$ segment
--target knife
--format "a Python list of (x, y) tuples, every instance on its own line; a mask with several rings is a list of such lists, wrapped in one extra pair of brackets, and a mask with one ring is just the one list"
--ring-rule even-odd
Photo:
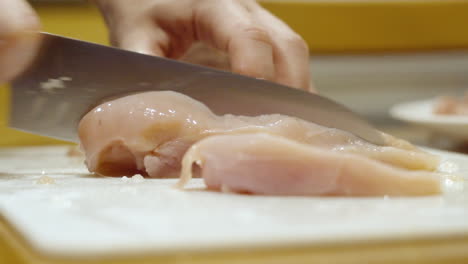
[(81, 118), (94, 107), (109, 98), (145, 91), (172, 90), (187, 95), (205, 104), (216, 114), (229, 114), (252, 116), (275, 113), (292, 116), (324, 126), (345, 130), (374, 144), (383, 145), (384, 141), (381, 134), (363, 119), (345, 107), (324, 97), (275, 83), (178, 61), (138, 53), (46, 33), (39, 33), (42, 39), (38, 53), (27, 67), (12, 83), (12, 93), (9, 126), (19, 130), (67, 141), (78, 142), (77, 128)]

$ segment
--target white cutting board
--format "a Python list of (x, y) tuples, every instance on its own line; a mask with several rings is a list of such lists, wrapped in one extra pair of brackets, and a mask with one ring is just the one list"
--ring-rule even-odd
[[(191, 182), (189, 191), (182, 191), (171, 188), (176, 180), (106, 178), (89, 175), (80, 158), (68, 157), (66, 153), (69, 147), (59, 147), (0, 149), (0, 212), (34, 248), (44, 254), (72, 256), (121, 254), (147, 252), (160, 253), (183, 251), (213, 250), (223, 248), (262, 247), (276, 245), (339, 243), (367, 240), (407, 239), (468, 234), (468, 191), (463, 189), (439, 196), (406, 198), (391, 198), (385, 197), (369, 198), (269, 197), (226, 194), (203, 191), (203, 181), (198, 179)], [(468, 156), (452, 154), (441, 152), (445, 169), (456, 170), (468, 178)], [(54, 178), (55, 184), (41, 184), (36, 182), (44, 175)]]

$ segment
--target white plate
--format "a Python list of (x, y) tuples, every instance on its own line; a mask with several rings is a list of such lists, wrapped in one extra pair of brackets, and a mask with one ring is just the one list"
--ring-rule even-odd
[(447, 136), (461, 140), (468, 140), (468, 116), (457, 116), (453, 115), (449, 116), (433, 114), (433, 109), (435, 100), (426, 100), (422, 101), (416, 101), (404, 103), (393, 106), (390, 110), (390, 114), (393, 118), (413, 124), (425, 127), (438, 134)]

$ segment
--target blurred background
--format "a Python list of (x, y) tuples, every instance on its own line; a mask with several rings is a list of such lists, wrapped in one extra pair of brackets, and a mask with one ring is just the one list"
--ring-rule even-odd
[[(468, 85), (468, 1), (461, 0), (275, 0), (261, 1), (263, 6), (285, 21), (307, 41), (311, 52), (311, 73), (315, 86), (320, 93), (344, 104), (367, 118), (381, 129), (420, 144), (424, 144), (430, 135), (423, 129), (408, 126), (391, 119), (388, 114), (389, 107), (397, 103), (429, 98), (439, 95), (451, 95), (462, 94)], [(36, 0), (31, 2), (41, 17), (44, 31), (107, 45), (107, 32), (103, 22), (95, 7), (86, 1), (72, 0)], [(49, 144), (61, 142), (11, 130), (6, 127), (9, 101), (9, 92), (7, 87), (0, 87), (0, 146)]]

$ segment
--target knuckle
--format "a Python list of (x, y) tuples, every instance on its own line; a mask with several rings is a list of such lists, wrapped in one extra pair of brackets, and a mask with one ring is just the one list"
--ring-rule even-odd
[(284, 41), (287, 45), (296, 49), (300, 49), (306, 51), (308, 51), (308, 46), (304, 39), (299, 35), (295, 33), (291, 34), (291, 35), (284, 37)]
[(244, 25), (239, 27), (242, 35), (254, 40), (266, 43), (272, 43), (270, 35), (267, 30), (262, 27), (261, 27), (254, 25)]

